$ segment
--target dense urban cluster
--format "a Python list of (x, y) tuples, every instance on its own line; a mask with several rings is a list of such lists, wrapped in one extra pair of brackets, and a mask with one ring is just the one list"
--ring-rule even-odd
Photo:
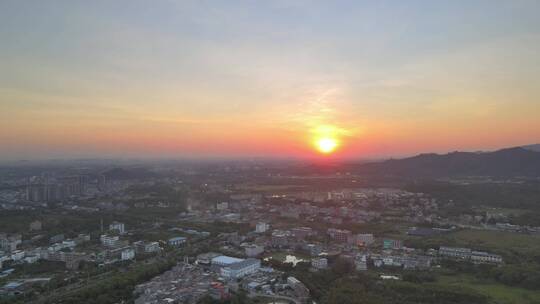
[[(370, 281), (390, 284), (394, 281), (429, 280), (443, 268), (459, 272), (486, 266), (503, 282), (507, 261), (513, 264), (516, 257), (496, 248), (492, 249), (480, 243), (456, 243), (452, 236), (461, 233), (507, 233), (535, 238), (540, 230), (537, 226), (512, 224), (509, 216), (493, 208), (474, 213), (451, 213), (454, 202), (440, 200), (430, 194), (408, 190), (404, 187), (362, 186), (358, 176), (344, 174), (320, 176), (316, 179), (331, 179), (330, 186), (295, 187), (299, 179), (310, 184), (312, 178), (272, 173), (258, 174), (259, 169), (221, 167), (216, 171), (187, 169), (159, 174), (166, 168), (154, 168), (145, 176), (129, 176), (124, 169), (109, 169), (77, 175), (65, 175), (59, 170), (45, 170), (39, 174), (29, 176), (16, 170), (3, 177), (0, 202), (5, 214), (0, 235), (0, 300), (17, 302), (54, 303), (60, 296), (73, 295), (91, 293), (99, 289), (100, 279), (129, 283), (111, 302), (129, 300), (135, 303), (199, 303), (211, 301), (270, 301), (305, 303), (328, 300), (332, 291), (314, 285), (317, 276), (327, 276), (329, 271), (351, 277), (367, 275)], [(151, 277), (140, 275), (139, 267), (158, 265)], [(269, 182), (284, 179), (295, 183), (273, 185)], [(257, 174), (246, 179), (246, 171)]]

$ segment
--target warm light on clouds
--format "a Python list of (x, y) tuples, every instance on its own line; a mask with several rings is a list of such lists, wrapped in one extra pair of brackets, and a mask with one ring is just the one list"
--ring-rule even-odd
[(332, 1), (283, 5), (268, 2), (251, 5), (236, 2), (214, 3), (211, 9), (203, 3), (186, 1), (153, 3), (126, 1), (91, 3), (80, 1), (61, 1), (54, 6), (44, 2), (2, 1), (0, 7), (0, 159), (113, 156), (287, 156), (312, 157), (323, 146), (337, 157), (374, 157), (436, 151), (488, 149), (540, 142), (540, 101), (538, 55), (540, 51), (540, 2), (507, 1), (494, 4), (462, 2), (366, 2), (344, 3)]

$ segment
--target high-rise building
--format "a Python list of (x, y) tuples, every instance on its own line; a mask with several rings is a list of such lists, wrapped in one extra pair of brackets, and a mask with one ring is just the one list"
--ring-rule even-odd
[(97, 176), (97, 187), (99, 191), (103, 192), (107, 191), (107, 180), (105, 175), (101, 174)]

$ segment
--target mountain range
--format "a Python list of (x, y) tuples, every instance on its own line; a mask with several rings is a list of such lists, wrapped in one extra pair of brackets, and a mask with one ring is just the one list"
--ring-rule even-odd
[(454, 152), (446, 154), (422, 154), (412, 157), (400, 159), (393, 159), (380, 162), (376, 162), (359, 165), (357, 168), (359, 173), (383, 175), (390, 175), (416, 177), (454, 177), (477, 176), (510, 177), (524, 176), (525, 177), (540, 177), (540, 144), (503, 149), (491, 152)]

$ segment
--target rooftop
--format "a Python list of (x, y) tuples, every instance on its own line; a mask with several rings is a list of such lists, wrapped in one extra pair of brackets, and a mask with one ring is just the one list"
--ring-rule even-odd
[(170, 238), (169, 241), (179, 241), (186, 240), (186, 237), (172, 237), (174, 238)]
[(242, 268), (255, 264), (260, 264), (260, 260), (252, 258), (248, 258), (248, 259), (228, 265), (227, 267), (234, 270), (242, 269)]
[(212, 264), (230, 265), (231, 264), (238, 263), (244, 261), (243, 259), (226, 256), (221, 255), (223, 256), (218, 256), (212, 259)]

